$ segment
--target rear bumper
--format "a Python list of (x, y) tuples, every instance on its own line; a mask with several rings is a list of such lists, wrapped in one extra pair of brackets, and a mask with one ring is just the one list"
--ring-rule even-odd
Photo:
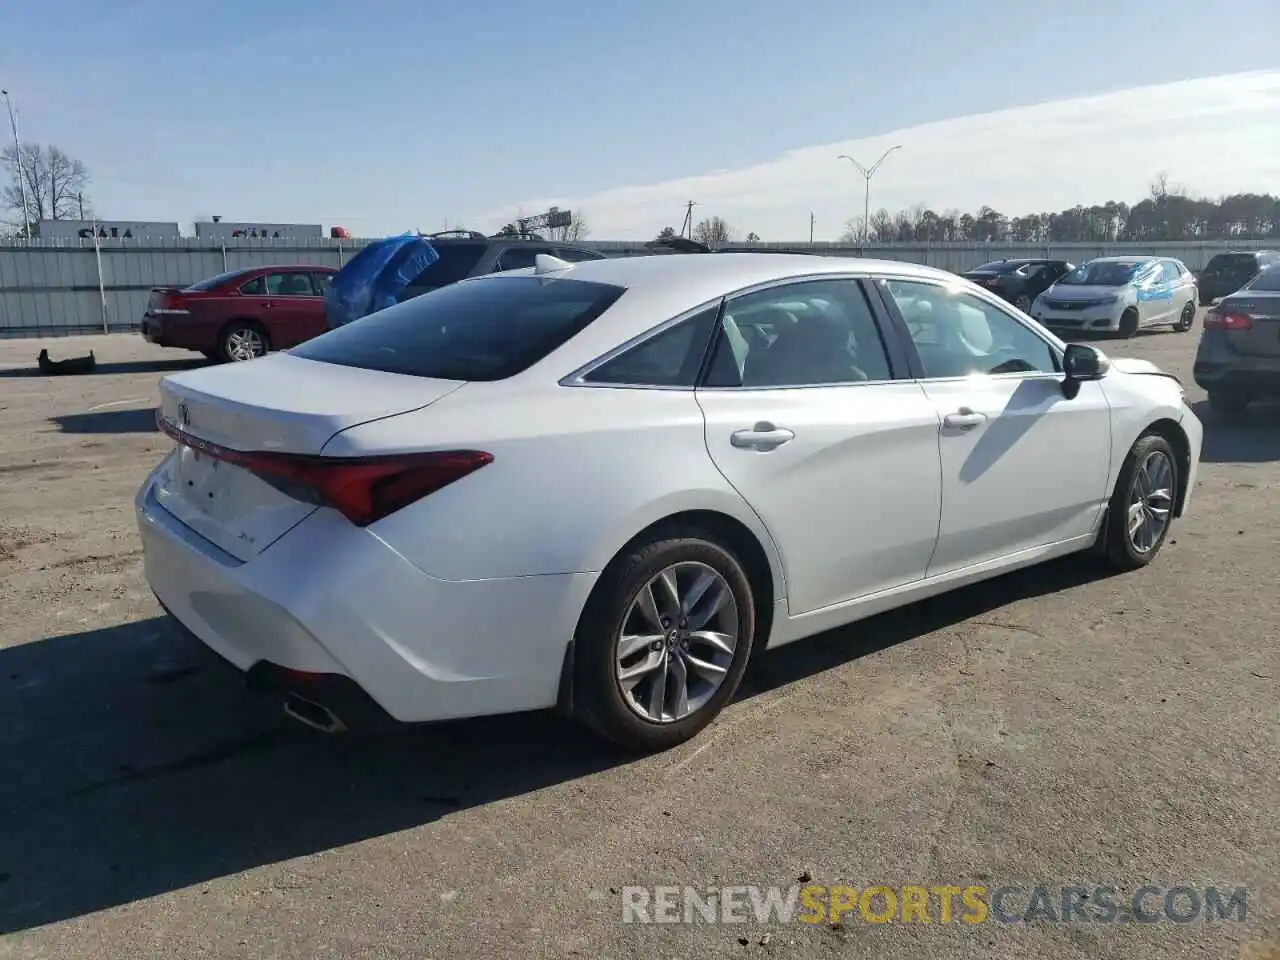
[(1228, 341), (1226, 331), (1208, 330), (1203, 333), (1193, 368), (1193, 380), (1204, 390), (1231, 390), (1271, 396), (1280, 395), (1280, 356), (1256, 356), (1236, 353)]
[(136, 497), (135, 506), (144, 552), (145, 577), (161, 603), (182, 626), (260, 685), (281, 689), (281, 682), (324, 685), (324, 695), (346, 697), (353, 686), (397, 722), (418, 722), (550, 708), (557, 702), (564, 656), (596, 574), (571, 574), (457, 582), (430, 577), (388, 547), (370, 530), (356, 528), (332, 511), (320, 509), (251, 561), (243, 564), (191, 531), (156, 503), (149, 477)]
[(141, 318), (139, 330), (140, 334), (147, 342), (163, 347), (203, 351), (209, 351), (216, 348), (216, 331), (208, 331), (204, 329), (204, 324), (188, 315), (179, 317), (169, 317), (147, 313)]

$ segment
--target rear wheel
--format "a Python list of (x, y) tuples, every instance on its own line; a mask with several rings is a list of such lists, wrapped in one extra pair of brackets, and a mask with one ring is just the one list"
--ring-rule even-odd
[(1174, 327), (1175, 331), (1180, 332), (1187, 332), (1191, 330), (1195, 319), (1196, 307), (1192, 301), (1188, 300), (1181, 313), (1178, 321)]
[(709, 724), (736, 692), (751, 653), (756, 618), (753, 593), (745, 570), (734, 554), (702, 531), (685, 529), (636, 546), (612, 563), (586, 606), (575, 639), (574, 702), (581, 720), (598, 734), (633, 750), (648, 751), (667, 749), (690, 739)]
[(250, 360), (263, 356), (268, 352), (269, 342), (265, 330), (258, 324), (252, 321), (232, 321), (224, 330), (220, 340), (220, 357), (227, 362), (238, 362)]
[(1229, 419), (1238, 418), (1244, 414), (1251, 400), (1248, 394), (1238, 391), (1224, 389), (1210, 390), (1208, 396), (1210, 407), (1217, 414)]
[(1104, 542), (1102, 552), (1110, 566), (1120, 571), (1133, 570), (1149, 564), (1159, 552), (1169, 533), (1177, 500), (1179, 479), (1176, 455), (1168, 441), (1157, 434), (1146, 434), (1135, 443), (1125, 461), (1109, 504), (1103, 532)]
[(1137, 334), (1139, 318), (1136, 308), (1130, 307), (1124, 311), (1121, 317), (1119, 325), (1119, 333), (1122, 338), (1132, 338)]

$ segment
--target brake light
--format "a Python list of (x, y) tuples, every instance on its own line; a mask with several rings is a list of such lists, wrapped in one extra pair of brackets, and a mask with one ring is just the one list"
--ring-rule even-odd
[(158, 302), (153, 312), (159, 315), (186, 315), (190, 312), (186, 305), (186, 301), (181, 293), (176, 291), (166, 291), (160, 295)]
[(1239, 331), (1252, 329), (1252, 320), (1248, 315), (1240, 313), (1211, 310), (1206, 315), (1203, 326), (1207, 329), (1221, 329)]
[(493, 461), (493, 455), (485, 451), (457, 450), (343, 458), (273, 452), (239, 451), (191, 436), (158, 414), (160, 428), (177, 442), (214, 459), (240, 466), (294, 497), (334, 508), (357, 526), (367, 526), (451, 484)]

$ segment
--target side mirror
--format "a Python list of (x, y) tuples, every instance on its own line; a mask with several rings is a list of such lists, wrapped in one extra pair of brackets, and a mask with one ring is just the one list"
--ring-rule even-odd
[(1110, 361), (1102, 352), (1093, 347), (1083, 344), (1068, 344), (1063, 357), (1063, 369), (1065, 376), (1063, 383), (1063, 392), (1068, 399), (1073, 398), (1079, 391), (1080, 382), (1101, 380), (1110, 369)]

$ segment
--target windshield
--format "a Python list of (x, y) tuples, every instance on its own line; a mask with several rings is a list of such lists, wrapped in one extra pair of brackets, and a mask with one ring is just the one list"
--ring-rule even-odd
[(442, 287), (357, 320), (297, 346), (290, 352), (306, 359), (378, 371), (449, 380), (490, 381), (513, 376), (550, 354), (607, 310), (625, 291), (624, 287), (576, 280), (522, 276), (483, 278)]
[(1136, 263), (1111, 261), (1097, 261), (1080, 265), (1062, 278), (1059, 283), (1065, 285), (1111, 286), (1122, 286), (1132, 281), (1141, 265)]
[(247, 274), (249, 271), (245, 269), (240, 269), (219, 274), (186, 287), (184, 291), (199, 292), (209, 291)]

